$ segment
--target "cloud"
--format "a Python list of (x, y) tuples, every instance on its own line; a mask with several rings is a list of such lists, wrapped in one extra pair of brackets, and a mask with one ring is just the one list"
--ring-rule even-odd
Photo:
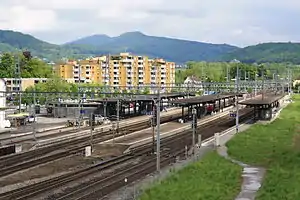
[(11, 29), (33, 34), (33, 35), (51, 42), (58, 43), (62, 43), (93, 34), (107, 34), (113, 36), (117, 36), (124, 32), (138, 30), (150, 35), (165, 36), (185, 39), (216, 43), (227, 43), (242, 46), (271, 41), (297, 41), (300, 28), (296, 23), (300, 20), (300, 2), (295, 0), (276, 1), (270, 0), (258, 1), (260, 0), (212, 0), (208, 1), (198, 0), (191, 0), (187, 1), (177, 0), (133, 0), (129, 1), (119, 0), (102, 1), (96, 0), (49, 0), (41, 2), (41, 0), (1, 0), (0, 15), (0, 29)]
[(24, 6), (13, 6), (8, 8), (2, 7), (0, 9), (1, 14), (0, 17), (0, 28), (3, 29), (11, 29), (18, 30), (26, 32), (47, 31), (51, 29), (51, 28), (55, 28), (57, 24), (57, 21), (55, 11), (51, 10), (44, 9), (38, 10), (33, 10), (28, 8)]

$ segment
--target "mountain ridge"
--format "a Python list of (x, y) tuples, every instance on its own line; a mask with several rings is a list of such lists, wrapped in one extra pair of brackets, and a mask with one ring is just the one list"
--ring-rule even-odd
[(149, 36), (141, 32), (137, 31), (127, 32), (115, 37), (106, 38), (105, 42), (102, 40), (102, 36), (90, 36), (77, 40), (68, 43), (68, 45), (76, 44), (77, 45), (91, 45), (98, 48), (99, 50), (108, 51), (112, 53), (117, 53), (126, 49), (133, 53), (147, 55), (153, 57), (162, 57), (166, 59), (182, 63), (186, 62), (190, 60), (198, 60), (213, 61), (217, 57), (230, 52), (237, 49), (238, 47), (233, 46), (225, 44), (215, 44), (193, 41), (163, 37), (155, 36)]
[(52, 44), (39, 39), (29, 34), (25, 34), (17, 31), (7, 30), (0, 30), (0, 51), (5, 52), (14, 52), (22, 50), (28, 50), (32, 52), (32, 55), (53, 60), (58, 60), (64, 57), (76, 59), (91, 56), (96, 56), (110, 53), (112, 54), (127, 51), (135, 54), (144, 55), (151, 57), (158, 57), (179, 63), (184, 63), (188, 61), (229, 61), (233, 59), (237, 59), (243, 62), (290, 62), (300, 64), (300, 43), (282, 42), (264, 43), (241, 48), (226, 44), (216, 44), (172, 38), (155, 36), (150, 36), (138, 31), (134, 31), (123, 33), (115, 37), (111, 37), (105, 34), (96, 34), (78, 39), (61, 45)]

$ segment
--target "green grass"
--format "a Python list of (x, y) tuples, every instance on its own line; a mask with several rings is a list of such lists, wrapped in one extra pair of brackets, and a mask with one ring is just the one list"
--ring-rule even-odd
[(240, 192), (241, 176), (242, 168), (221, 157), (215, 152), (209, 152), (201, 161), (192, 164), (181, 170), (173, 174), (168, 178), (161, 182), (146, 190), (144, 194), (141, 196), (141, 200), (232, 200)]
[(255, 125), (243, 133), (236, 136), (230, 141), (227, 144), (229, 155), (236, 159), (246, 163), (265, 167), (268, 170), (262, 186), (258, 193), (256, 200), (296, 200), (300, 199), (300, 119), (300, 96), (294, 96), (295, 102), (291, 104), (281, 112), (280, 118), (277, 119), (272, 123), (268, 125)]

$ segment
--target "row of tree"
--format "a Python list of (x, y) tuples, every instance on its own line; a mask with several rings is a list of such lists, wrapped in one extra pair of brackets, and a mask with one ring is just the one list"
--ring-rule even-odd
[(293, 78), (296, 79), (300, 76), (300, 70), (299, 66), (295, 65), (272, 63), (256, 65), (256, 64), (235, 63), (217, 62), (187, 62), (187, 69), (176, 70), (176, 83), (183, 83), (186, 78), (190, 76), (194, 76), (200, 78), (200, 79), (208, 82), (211, 81), (221, 82), (227, 80), (227, 75), (229, 80), (236, 77), (237, 67), (239, 67), (239, 71), (241, 80), (255, 80), (255, 75), (257, 79), (261, 79), (264, 73), (266, 79), (272, 79), (277, 77), (280, 78), (286, 78), (288, 74), (288, 67), (292, 72)]

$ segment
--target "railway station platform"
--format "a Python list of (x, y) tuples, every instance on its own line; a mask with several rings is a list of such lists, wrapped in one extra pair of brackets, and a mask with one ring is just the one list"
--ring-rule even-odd
[(283, 104), (283, 98), (286, 96), (283, 94), (278, 95), (274, 94), (269, 94), (265, 95), (262, 95), (258, 97), (251, 99), (239, 102), (239, 105), (243, 105), (248, 107), (252, 107), (254, 108), (253, 113), (254, 119), (257, 120), (267, 120), (267, 121), (271, 120), (276, 113), (281, 104)]
[[(201, 118), (207, 114), (209, 114), (212, 112), (223, 112), (225, 108), (233, 105), (235, 101), (236, 95), (240, 98), (242, 98), (244, 94), (240, 93), (241, 94), (232, 93), (229, 93), (225, 94), (218, 94), (208, 95), (197, 97), (181, 99), (174, 100), (169, 102), (169, 103), (174, 105), (179, 106), (182, 108), (182, 118), (185, 122), (191, 119), (192, 117), (192, 108), (195, 108), (197, 112), (196, 117)], [(188, 114), (189, 115), (185, 116), (184, 110), (187, 106), (188, 110)]]
[[(157, 99), (157, 95), (153, 94), (147, 95), (131, 95), (129, 96), (125, 94), (117, 98), (110, 98), (94, 99), (86, 100), (91, 103), (95, 103), (99, 104), (100, 110), (97, 110), (99, 114), (110, 116), (116, 116), (117, 112), (117, 104), (119, 100), (119, 109), (120, 117), (123, 118), (135, 116), (146, 115), (151, 115), (153, 110), (154, 100)], [(168, 103), (171, 100), (193, 96), (196, 94), (192, 93), (167, 93), (165, 94), (159, 94), (162, 100), (161, 109), (162, 111), (164, 107), (169, 107), (172, 105)]]

